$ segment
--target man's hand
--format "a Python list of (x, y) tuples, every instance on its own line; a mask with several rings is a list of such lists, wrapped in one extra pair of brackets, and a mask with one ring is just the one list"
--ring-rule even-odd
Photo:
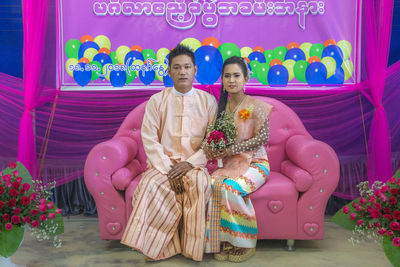
[(232, 148), (230, 147), (227, 148), (222, 150), (220, 150), (213, 152), (213, 158), (218, 158), (216, 159), (220, 158), (221, 159), (232, 156), (233, 154)]
[(184, 192), (184, 188), (182, 178), (187, 172), (194, 168), (189, 162), (184, 161), (174, 165), (168, 173), (167, 176), (169, 180), (172, 189), (175, 193), (180, 194)]

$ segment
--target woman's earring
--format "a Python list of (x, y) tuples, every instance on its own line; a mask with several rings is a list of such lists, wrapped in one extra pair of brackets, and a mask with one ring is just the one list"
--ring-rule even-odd
[(246, 88), (244, 86), (243, 88), (243, 93), (247, 92), (246, 91)]

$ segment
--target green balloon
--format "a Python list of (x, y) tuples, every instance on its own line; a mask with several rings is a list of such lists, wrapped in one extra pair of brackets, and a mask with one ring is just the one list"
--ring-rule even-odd
[[(91, 80), (94, 81), (99, 78), (99, 75), (97, 73), (103, 74), (102, 73), (102, 66), (100, 62), (96, 61), (93, 61), (88, 64), (91, 66), (92, 71)], [(96, 68), (95, 70), (93, 66), (94, 65), (97, 67), (97, 71)]]
[(155, 52), (151, 49), (144, 49), (142, 52), (142, 54), (144, 58), (144, 60), (146, 60), (150, 58), (151, 59), (154, 61), (156, 60), (156, 56)]
[(79, 49), (81, 45), (81, 43), (79, 40), (75, 39), (70, 39), (65, 45), (65, 51), (68, 58), (68, 59), (73, 58), (79, 59), (78, 55)]
[(320, 43), (315, 43), (317, 44), (313, 44), (310, 49), (310, 57), (315, 56), (316, 56), (321, 59), (322, 53), (325, 48), (325, 46), (324, 45)]
[(276, 47), (273, 51), (273, 55), (274, 59), (279, 59), (282, 63), (285, 59), (285, 56), (288, 50), (286, 47), (282, 46), (280, 46)]
[(218, 49), (220, 52), (223, 58), (224, 63), (226, 60), (227, 59), (233, 56), (241, 57), (241, 52), (238, 46), (232, 43), (224, 43), (218, 47)]
[(119, 62), (117, 58), (117, 56), (116, 51), (114, 51), (110, 53), (109, 56), (111, 57), (112, 63), (113, 65), (117, 65)]
[(269, 63), (274, 59), (273, 53), (273, 50), (265, 50), (263, 53), (265, 57), (266, 61), (266, 63), (270, 64)]
[(133, 82), (136, 77), (136, 71), (133, 71), (129, 69), (129, 73), (127, 69), (125, 72), (126, 72), (126, 85), (127, 85)]
[(264, 85), (268, 85), (268, 72), (270, 68), (270, 65), (267, 63), (260, 63), (257, 67), (257, 80)]
[(296, 78), (300, 81), (304, 83), (306, 83), (306, 70), (309, 64), (307, 61), (303, 60), (300, 60), (296, 62), (294, 66), (294, 73)]
[(259, 65), (260, 64), (259, 61), (253, 60), (255, 61), (252, 61), (248, 64), (250, 64), (251, 72), (251, 78), (253, 78), (257, 76), (256, 72), (257, 70), (257, 68)]

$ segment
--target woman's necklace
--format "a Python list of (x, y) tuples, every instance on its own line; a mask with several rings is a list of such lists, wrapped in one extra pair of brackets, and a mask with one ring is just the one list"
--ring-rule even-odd
[(235, 114), (238, 108), (246, 97), (248, 95), (244, 95), (240, 101), (236, 106), (234, 110), (232, 112), (230, 107), (230, 103), (228, 100), (228, 110), (230, 114)]

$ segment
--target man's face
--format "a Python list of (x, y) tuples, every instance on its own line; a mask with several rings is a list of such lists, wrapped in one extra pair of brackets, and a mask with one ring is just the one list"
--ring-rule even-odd
[(190, 57), (186, 55), (180, 55), (172, 59), (171, 65), (168, 69), (168, 73), (172, 79), (174, 84), (175, 89), (184, 93), (188, 91), (192, 88), (192, 84), (195, 76), (197, 72), (197, 66), (194, 65)]

